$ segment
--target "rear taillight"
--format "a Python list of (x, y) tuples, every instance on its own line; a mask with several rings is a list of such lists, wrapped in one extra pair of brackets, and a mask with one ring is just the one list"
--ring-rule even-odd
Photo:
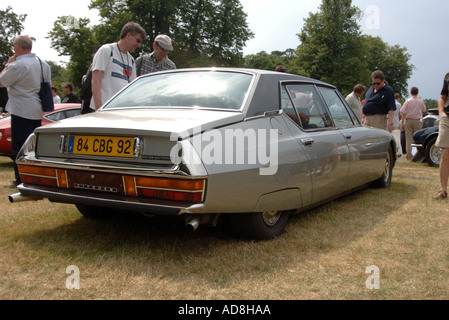
[[(206, 183), (206, 179), (190, 179), (151, 177), (145, 177), (124, 175), (104, 174), (99, 174), (83, 171), (73, 171), (38, 166), (18, 165), (21, 179), (23, 183), (52, 187), (57, 187), (67, 189), (82, 189), (97, 192), (102, 192), (106, 191), (130, 197), (147, 198), (195, 203), (204, 201)], [(92, 181), (86, 182), (86, 176)]]

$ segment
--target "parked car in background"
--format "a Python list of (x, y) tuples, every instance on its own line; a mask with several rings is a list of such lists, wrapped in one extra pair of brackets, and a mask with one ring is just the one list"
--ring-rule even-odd
[(396, 158), (395, 138), (386, 131), (362, 126), (338, 90), (330, 84), (304, 77), (271, 71), (225, 68), (201, 68), (197, 69), (181, 69), (150, 74), (137, 78), (96, 112), (38, 128), (28, 139), (16, 161), (23, 184), (18, 186), (19, 193), (10, 196), (10, 202), (46, 199), (55, 202), (72, 203), (87, 218), (105, 217), (115, 211), (123, 213), (133, 211), (151, 215), (173, 215), (184, 218), (187, 230), (194, 231), (201, 225), (216, 226), (223, 216), (235, 233), (246, 238), (264, 240), (279, 236), (284, 230), (289, 216), (368, 186), (386, 188), (390, 186)]
[(440, 115), (429, 112), (429, 113), (427, 116), (423, 117), (422, 122), (422, 129), (435, 126), (435, 122), (439, 120), (439, 116)]
[(426, 161), (430, 166), (439, 167), (441, 158), (442, 149), (435, 146), (436, 141), (438, 137), (439, 131), (439, 126), (438, 125), (434, 126), (428, 127), (414, 133), (413, 139), (415, 140), (411, 147), (417, 147), (417, 153), (414, 157), (413, 161), (417, 162), (421, 162)]
[[(42, 121), (42, 125), (44, 125), (75, 116), (81, 114), (80, 104), (55, 104), (55, 110), (51, 112), (45, 113)], [(12, 157), (11, 142), (11, 126), (10, 115), (5, 115), (0, 118), (0, 156)]]

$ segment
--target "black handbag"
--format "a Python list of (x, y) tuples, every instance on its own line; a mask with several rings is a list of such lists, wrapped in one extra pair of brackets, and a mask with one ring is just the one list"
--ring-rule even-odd
[(40, 59), (38, 57), (41, 67), (41, 74), (42, 80), (40, 86), (39, 96), (41, 101), (42, 106), (42, 110), (45, 112), (49, 112), (54, 111), (54, 104), (50, 82), (46, 82), (44, 79), (42, 63)]

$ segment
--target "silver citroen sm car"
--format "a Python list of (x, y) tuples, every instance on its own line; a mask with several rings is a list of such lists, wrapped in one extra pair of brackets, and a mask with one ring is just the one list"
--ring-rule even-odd
[(194, 231), (201, 225), (216, 226), (220, 218), (226, 217), (236, 235), (261, 240), (276, 238), (283, 232), (289, 216), (368, 186), (386, 188), (390, 186), (396, 158), (395, 140), (389, 132), (363, 126), (334, 86), (312, 79), (289, 74), (258, 70), (222, 68), (178, 69), (141, 76), (117, 94), (95, 113), (76, 117), (38, 128), (25, 143), (17, 160), (22, 182), (18, 187), (19, 193), (10, 196), (11, 202), (47, 199), (54, 202), (73, 203), (83, 215), (90, 218), (102, 217), (116, 211), (160, 215), (175, 215), (184, 217), (187, 229)]

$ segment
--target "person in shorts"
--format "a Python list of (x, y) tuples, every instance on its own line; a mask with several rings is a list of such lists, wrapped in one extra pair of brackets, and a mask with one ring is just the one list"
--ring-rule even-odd
[(447, 199), (447, 187), (449, 175), (449, 120), (448, 116), (449, 110), (449, 102), (448, 98), (449, 94), (449, 73), (447, 73), (444, 79), (443, 89), (442, 90), (438, 106), (439, 110), (440, 121), (439, 126), (439, 135), (435, 145), (440, 148), (442, 148), (442, 152), (440, 164), (440, 191), (436, 193), (433, 197), (433, 199)]

